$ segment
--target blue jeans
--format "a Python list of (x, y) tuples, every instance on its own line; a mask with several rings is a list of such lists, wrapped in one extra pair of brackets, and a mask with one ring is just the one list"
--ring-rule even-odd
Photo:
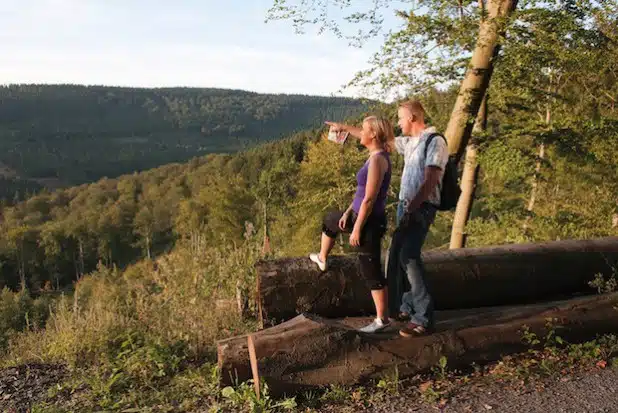
[(400, 225), (403, 215), (403, 202), (399, 202), (397, 213), (397, 229), (394, 233), (389, 254), (387, 273), (389, 292), (389, 310), (393, 315), (400, 311), (410, 314), (413, 323), (427, 327), (431, 327), (433, 323), (434, 304), (427, 285), (425, 271), (421, 257), (421, 250), (429, 229), (435, 218), (437, 208), (431, 204), (425, 203), (410, 215), (407, 225)]

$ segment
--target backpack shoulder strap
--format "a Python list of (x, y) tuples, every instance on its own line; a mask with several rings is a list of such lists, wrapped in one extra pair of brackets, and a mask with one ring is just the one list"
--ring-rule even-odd
[(445, 142), (448, 144), (445, 137), (441, 133), (437, 132), (432, 132), (427, 139), (426, 145), (424, 151), (425, 159), (427, 156), (427, 154), (428, 148), (433, 139), (437, 136), (443, 137), (441, 138), (445, 140)]

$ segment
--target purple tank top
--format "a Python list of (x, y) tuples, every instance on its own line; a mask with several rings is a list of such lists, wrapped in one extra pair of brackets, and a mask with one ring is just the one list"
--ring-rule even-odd
[[(377, 154), (385, 157), (387, 161), (388, 165), (387, 171), (385, 173), (375, 202), (372, 210), (371, 215), (384, 215), (388, 188), (391, 180), (391, 164), (389, 152), (383, 151)], [(357, 190), (353, 202), (353, 210), (358, 214), (363, 200), (365, 196), (366, 185), (368, 176), (369, 160), (367, 160), (363, 166), (358, 172), (356, 176), (357, 178)]]

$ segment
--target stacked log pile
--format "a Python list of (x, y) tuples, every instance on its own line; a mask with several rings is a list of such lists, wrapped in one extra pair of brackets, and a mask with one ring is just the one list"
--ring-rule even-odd
[[(354, 257), (333, 257), (329, 271), (320, 274), (306, 258), (267, 261), (257, 264), (259, 313), (264, 325), (274, 325), (249, 335), (220, 341), (217, 345), (222, 384), (227, 385), (253, 379), (258, 390), (266, 381), (272, 393), (281, 394), (335, 383), (344, 385), (360, 383), (378, 378), (396, 368), (402, 377), (422, 371), (432, 366), (444, 355), (452, 366), (492, 360), (524, 348), (521, 338), (523, 325), (539, 335), (545, 334), (547, 320), (552, 319), (562, 337), (573, 342), (595, 338), (596, 334), (618, 331), (618, 294), (596, 295), (589, 283), (596, 274), (612, 275), (618, 267), (618, 237), (593, 240), (516, 245), (424, 253), (438, 310), (435, 334), (417, 338), (400, 338), (396, 324), (383, 333), (370, 335), (358, 332), (355, 328), (370, 320), (357, 316), (375, 313), (369, 292), (364, 290)], [(587, 296), (551, 301), (556, 297), (572, 296), (578, 294)]]

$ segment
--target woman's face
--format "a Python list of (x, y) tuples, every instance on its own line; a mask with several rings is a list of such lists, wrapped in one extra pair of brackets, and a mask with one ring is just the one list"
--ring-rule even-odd
[(367, 147), (372, 143), (375, 137), (375, 133), (370, 126), (368, 122), (363, 122), (362, 126), (360, 143), (364, 146)]

